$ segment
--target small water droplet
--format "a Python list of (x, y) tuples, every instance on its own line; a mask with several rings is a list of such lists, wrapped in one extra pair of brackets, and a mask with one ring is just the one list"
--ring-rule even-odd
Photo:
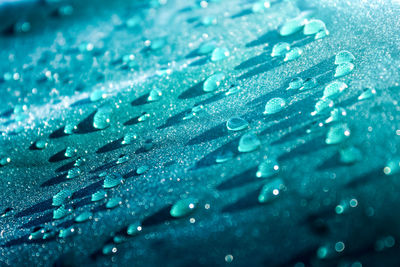
[(75, 161), (74, 166), (77, 167), (84, 165), (86, 163), (86, 159), (81, 157), (79, 158)]
[(69, 179), (75, 178), (79, 176), (81, 173), (80, 169), (77, 167), (75, 167), (69, 170), (67, 175), (66, 178)]
[(114, 243), (113, 245), (111, 242), (111, 244), (107, 244), (103, 247), (102, 252), (104, 255), (108, 255), (113, 254), (117, 252), (117, 248)]
[(336, 77), (336, 78), (344, 76), (352, 72), (354, 68), (354, 64), (353, 64), (349, 62), (345, 62), (347, 63), (343, 63), (337, 66), (335, 72), (334, 77)]
[(368, 99), (376, 95), (376, 93), (377, 93), (375, 89), (371, 88), (366, 88), (360, 95), (358, 98), (358, 100), (363, 100)]
[(94, 202), (99, 201), (107, 197), (107, 195), (106, 191), (102, 190), (100, 190), (96, 192), (91, 195), (91, 201)]
[(46, 148), (48, 144), (46, 140), (40, 139), (42, 140), (39, 140), (35, 142), (35, 146), (36, 148), (41, 150)]
[(93, 127), (101, 130), (107, 128), (110, 124), (111, 118), (110, 120), (111, 114), (111, 109), (109, 106), (105, 106), (103, 107), (98, 109), (93, 118)]
[(126, 162), (130, 160), (130, 157), (127, 155), (122, 155), (117, 159), (116, 164), (121, 164)]
[(247, 121), (239, 117), (232, 117), (226, 122), (226, 126), (228, 130), (235, 131), (239, 131), (248, 128), (248, 124), (249, 125)]
[(298, 58), (302, 55), (303, 51), (301, 48), (295, 47), (292, 49), (287, 53), (286, 54), (284, 60), (285, 62), (294, 60)]
[(201, 21), (203, 25), (208, 26), (212, 25), (216, 25), (217, 23), (218, 22), (216, 17), (210, 16), (205, 16)]
[(148, 120), (149, 117), (150, 119), (150, 114), (146, 112), (144, 112), (138, 119), (139, 122), (142, 122)]
[(327, 123), (343, 121), (347, 117), (347, 113), (345, 109), (340, 107), (341, 108), (336, 108), (332, 110), (330, 114), (331, 114), (329, 118), (324, 121)]
[(322, 39), (329, 35), (330, 34), (328, 30), (326, 29), (324, 30), (323, 30), (319, 32), (315, 35), (315, 40)]
[(325, 87), (322, 98), (324, 99), (328, 98), (333, 99), (338, 97), (344, 90), (348, 88), (347, 84), (343, 82), (339, 81), (333, 81)]
[(152, 89), (149, 94), (148, 98), (147, 99), (149, 102), (156, 101), (160, 100), (162, 95), (162, 91), (158, 89)]
[(197, 105), (192, 108), (190, 113), (183, 118), (183, 120), (185, 120), (192, 119), (198, 115), (198, 113), (204, 110), (204, 106), (202, 105)]
[(383, 170), (383, 172), (387, 175), (394, 175), (400, 173), (400, 157), (395, 157), (387, 162)]
[(295, 77), (297, 78), (293, 78), (289, 83), (287, 90), (296, 90), (301, 88), (302, 86), (303, 88), (303, 83), (304, 83), (303, 79), (299, 77)]
[(53, 219), (57, 220), (63, 218), (69, 214), (69, 213), (73, 211), (70, 209), (66, 209), (64, 205), (61, 206), (57, 209), (53, 211)]
[(250, 132), (243, 135), (240, 139), (238, 147), (238, 151), (241, 152), (250, 152), (255, 150), (259, 148), (261, 144), (261, 143), (259, 139), (254, 133)]
[(351, 52), (343, 50), (336, 54), (335, 59), (335, 64), (338, 65), (345, 63), (352, 62), (356, 59), (355, 58), (353, 54)]
[(309, 90), (316, 87), (317, 85), (318, 87), (318, 83), (316, 78), (306, 78), (304, 81), (303, 87), (300, 88), (300, 90)]
[(218, 47), (214, 49), (211, 56), (211, 60), (214, 61), (218, 61), (223, 60), (229, 57), (230, 55), (230, 53), (228, 49), (224, 47), (220, 48), (221, 47)]
[(102, 91), (104, 90), (96, 90), (92, 92), (90, 96), (90, 100), (93, 102), (100, 101), (98, 100), (104, 99), (108, 96)]
[(128, 224), (127, 230), (127, 234), (131, 236), (135, 236), (136, 235), (142, 231), (142, 226), (138, 223), (133, 223), (129, 225)]
[(103, 188), (110, 188), (114, 187), (123, 183), (123, 179), (121, 175), (118, 173), (111, 173), (113, 174), (109, 174), (105, 177), (103, 185)]
[(216, 163), (222, 163), (227, 161), (233, 158), (234, 154), (231, 150), (224, 150), (219, 154), (217, 155), (216, 159)]
[(69, 237), (75, 234), (75, 230), (74, 226), (71, 226), (65, 229), (60, 229), (59, 233), (59, 237), (64, 239)]
[(262, 1), (255, 2), (252, 7), (252, 11), (255, 13), (263, 13), (265, 10), (266, 9), (270, 8), (270, 3), (271, 2), (267, 1), (262, 0)]
[(52, 203), (53, 206), (60, 206), (64, 204), (70, 199), (72, 195), (72, 191), (67, 189), (63, 189), (65, 190), (62, 190), (55, 195), (53, 196)]
[(11, 162), (11, 158), (9, 157), (4, 156), (0, 158), (0, 166), (4, 166), (10, 163)]
[(143, 165), (139, 167), (136, 171), (137, 174), (139, 175), (143, 174), (149, 170), (149, 167), (147, 165)]
[(277, 198), (285, 187), (283, 181), (283, 180), (279, 178), (265, 184), (262, 188), (259, 194), (258, 198), (258, 202), (261, 203), (267, 203)]
[(220, 73), (213, 74), (213, 75), (206, 79), (203, 85), (203, 90), (206, 92), (211, 92), (217, 90), (222, 84), (226, 77), (225, 74), (220, 72)]
[(77, 149), (76, 149), (73, 147), (67, 147), (65, 152), (64, 155), (65, 157), (69, 158), (73, 157), (77, 155)]
[(303, 32), (306, 35), (311, 35), (316, 34), (322, 31), (326, 31), (326, 26), (324, 22), (320, 20), (316, 19), (311, 19), (305, 24)]
[(334, 102), (330, 99), (326, 98), (327, 99), (322, 99), (318, 101), (315, 105), (315, 110), (310, 114), (313, 116), (314, 116), (323, 112), (327, 110), (328, 110), (334, 106)]
[(127, 133), (124, 137), (123, 141), (120, 143), (124, 144), (129, 145), (127, 144), (132, 144), (137, 138), (137, 134), (134, 132), (131, 132)]
[(285, 42), (282, 42), (275, 44), (272, 49), (271, 56), (274, 57), (279, 57), (284, 55), (289, 51), (291, 47), (290, 44), (289, 44)]
[(122, 204), (122, 199), (119, 197), (114, 197), (110, 199), (106, 202), (106, 208), (111, 209), (116, 207)]
[(240, 92), (241, 91), (241, 87), (239, 86), (235, 86), (231, 88), (224, 94), (227, 95), (232, 95)]
[(40, 227), (35, 227), (31, 233), (30, 234), (28, 238), (29, 240), (33, 240), (42, 239), (43, 236), (46, 231), (44, 228)]
[(264, 114), (274, 114), (279, 112), (283, 110), (286, 106), (286, 102), (284, 99), (280, 98), (272, 98), (266, 103), (265, 108)]
[(345, 164), (352, 164), (356, 162), (361, 161), (362, 157), (362, 155), (361, 151), (357, 148), (353, 146), (349, 146), (347, 147), (341, 148), (339, 151), (340, 158), (340, 162), (344, 163)]
[(113, 237), (113, 241), (115, 244), (119, 244), (124, 242), (127, 241), (127, 237), (123, 235), (117, 234), (117, 235)]
[(217, 44), (213, 41), (208, 41), (210, 42), (203, 43), (198, 49), (198, 53), (201, 54), (208, 54), (212, 52), (217, 46)]
[(73, 124), (69, 123), (65, 125), (64, 129), (64, 133), (69, 135), (73, 134), (76, 129), (77, 131), (77, 126)]
[(272, 159), (267, 159), (265, 160), (259, 164), (258, 169), (256, 173), (256, 177), (261, 178), (267, 178), (277, 174), (279, 171), (279, 165), (276, 160)]
[(325, 144), (337, 144), (341, 143), (350, 137), (350, 132), (351, 134), (349, 127), (344, 123), (341, 124), (333, 125), (329, 130), (327, 134), (325, 142), (327, 143)]
[(182, 199), (178, 201), (171, 207), (170, 211), (170, 215), (173, 217), (177, 218), (181, 217), (186, 216), (194, 211), (194, 210), (197, 206), (198, 202), (198, 200), (193, 198), (185, 198), (187, 199)]

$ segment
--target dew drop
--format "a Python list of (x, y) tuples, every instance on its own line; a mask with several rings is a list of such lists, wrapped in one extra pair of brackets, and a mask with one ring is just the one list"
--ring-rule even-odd
[(338, 65), (345, 63), (353, 62), (355, 59), (354, 55), (351, 52), (343, 50), (336, 54), (335, 59), (335, 64)]
[(345, 164), (352, 164), (356, 162), (361, 161), (362, 157), (362, 155), (361, 151), (357, 148), (353, 146), (347, 146), (349, 147), (345, 147), (339, 150), (340, 159), (340, 163), (341, 162)]
[(148, 120), (150, 118), (150, 114), (145, 112), (138, 118), (139, 123), (140, 122), (142, 122)]
[(106, 208), (111, 209), (116, 207), (122, 204), (122, 199), (119, 197), (115, 197), (110, 199), (106, 202)]
[(286, 53), (284, 60), (285, 62), (294, 60), (298, 58), (302, 55), (303, 51), (301, 48), (296, 47), (290, 50), (290, 51)]
[(65, 157), (69, 158), (73, 157), (77, 155), (77, 149), (76, 149), (73, 147), (67, 147), (65, 152), (64, 155)]
[(284, 55), (289, 51), (291, 47), (290, 44), (289, 44), (285, 42), (282, 42), (275, 44), (272, 49), (271, 56), (274, 57), (279, 57)]
[(227, 161), (233, 158), (234, 154), (232, 151), (228, 150), (225, 150), (223, 151), (219, 154), (217, 155), (216, 159), (216, 163), (222, 163)]
[(94, 202), (99, 201), (107, 197), (107, 195), (106, 191), (102, 190), (100, 190), (96, 192), (91, 195), (91, 201)]
[(73, 134), (76, 129), (77, 131), (77, 129), (76, 125), (69, 123), (65, 125), (64, 129), (64, 133), (69, 135)]
[(99, 109), (98, 110), (95, 114), (93, 118), (93, 127), (101, 130), (106, 128), (110, 125), (111, 109), (111, 108), (106, 106)]
[(162, 94), (161, 90), (157, 89), (152, 89), (149, 94), (148, 98), (147, 99), (149, 102), (156, 101), (160, 100), (162, 96)]
[(64, 229), (60, 229), (59, 233), (59, 237), (64, 239), (69, 237), (75, 234), (75, 229), (72, 225), (71, 227)]
[(241, 152), (250, 152), (255, 150), (259, 148), (261, 144), (261, 143), (259, 139), (254, 133), (250, 132), (243, 135), (240, 139), (238, 147), (238, 151)]
[(266, 9), (270, 8), (270, 2), (268, 1), (257, 1), (259, 2), (255, 2), (252, 7), (252, 11), (255, 13), (263, 13), (265, 10)]
[(113, 244), (107, 244), (103, 247), (102, 252), (104, 255), (108, 255), (113, 254), (117, 252), (117, 247)]
[(311, 35), (316, 34), (322, 31), (326, 31), (326, 26), (324, 22), (320, 20), (315, 19), (311, 19), (305, 24), (303, 32), (306, 35)]
[(101, 99), (105, 99), (107, 95), (101, 90), (96, 90), (92, 92), (90, 96), (90, 100), (93, 102), (95, 102), (101, 100)]
[(206, 26), (214, 25), (218, 24), (216, 23), (218, 22), (216, 17), (210, 16), (205, 16), (201, 21), (202, 24)]
[(77, 167), (84, 165), (86, 161), (86, 159), (85, 159), (81, 157), (79, 158), (75, 161), (74, 166)]
[(40, 139), (42, 140), (39, 140), (35, 142), (35, 146), (36, 148), (41, 150), (46, 148), (48, 144), (46, 140)]
[(64, 204), (70, 199), (72, 195), (72, 191), (67, 189), (63, 189), (65, 190), (62, 190), (55, 195), (53, 196), (52, 201), (52, 205), (55, 206), (60, 206)]
[(334, 106), (334, 102), (330, 99), (326, 98), (327, 99), (322, 99), (318, 101), (315, 105), (315, 110), (310, 114), (313, 116), (314, 116), (323, 112), (333, 107)]
[(69, 214), (72, 210), (70, 209), (66, 209), (65, 206), (61, 205), (63, 206), (61, 206), (57, 209), (53, 211), (53, 219), (57, 220), (63, 218)]
[(130, 157), (127, 155), (122, 155), (117, 159), (116, 164), (121, 164), (126, 162), (130, 160)]
[(199, 54), (203, 54), (203, 55), (211, 53), (217, 46), (217, 45), (214, 41), (211, 41), (207, 42), (203, 44), (198, 48), (198, 52)]
[(178, 201), (171, 207), (170, 211), (170, 215), (173, 217), (178, 218), (186, 216), (194, 211), (194, 210), (197, 206), (198, 202), (198, 200), (193, 198), (185, 198), (187, 199), (182, 199)]
[(137, 174), (139, 175), (143, 174), (149, 170), (149, 167), (147, 165), (143, 165), (139, 167), (136, 171)]
[(0, 166), (4, 166), (10, 163), (11, 162), (11, 158), (9, 157), (1, 157), (0, 160)]
[(67, 175), (66, 178), (69, 179), (75, 178), (79, 176), (81, 173), (80, 169), (77, 167), (75, 167), (69, 170)]
[(274, 114), (279, 112), (283, 110), (286, 106), (286, 102), (284, 99), (280, 98), (272, 98), (266, 103), (265, 108), (264, 114)]
[(121, 175), (118, 173), (112, 173), (107, 175), (104, 180), (103, 187), (104, 188), (109, 189), (107, 188), (112, 188), (123, 183), (123, 179)]
[(347, 116), (347, 113), (345, 109), (340, 107), (341, 108), (336, 108), (331, 111), (330, 116), (329, 118), (324, 121), (327, 123), (343, 121)]
[(302, 90), (309, 90), (316, 87), (317, 85), (318, 87), (318, 83), (316, 78), (306, 78), (304, 81), (303, 87), (299, 89)]
[(265, 184), (262, 188), (259, 194), (258, 198), (258, 202), (261, 203), (267, 203), (275, 199), (279, 196), (281, 191), (285, 188), (283, 181), (283, 180), (279, 178)]
[(358, 95), (358, 100), (363, 100), (371, 98), (375, 96), (376, 94), (377, 93), (375, 89), (371, 88), (366, 88), (360, 95), (359, 97)]
[(336, 77), (336, 78), (344, 76), (352, 72), (354, 68), (354, 64), (353, 64), (349, 62), (345, 62), (347, 63), (343, 63), (337, 66), (335, 72), (334, 77)]
[(301, 30), (303, 27), (306, 21), (303, 17), (299, 17), (289, 20), (283, 24), (279, 31), (280, 35), (283, 36), (288, 36), (293, 34)]
[(218, 61), (223, 60), (229, 57), (230, 55), (230, 53), (228, 49), (224, 47), (220, 48), (221, 47), (218, 47), (214, 49), (211, 56), (211, 60), (214, 61)]
[(93, 213), (89, 211), (85, 211), (79, 214), (79, 215), (75, 217), (75, 222), (82, 223), (80, 222), (84, 222), (90, 219), (92, 219), (93, 215)]
[(289, 82), (289, 84), (287, 90), (296, 90), (301, 88), (302, 87), (303, 87), (304, 82), (302, 78), (298, 77), (294, 78)]
[(383, 170), (383, 172), (387, 175), (394, 175), (400, 173), (400, 157), (395, 157), (387, 162)]
[(124, 137), (123, 141), (121, 143), (125, 145), (126, 143), (126, 145), (131, 144), (137, 139), (137, 134), (134, 132), (131, 132), (127, 133)]
[(127, 234), (130, 236), (134, 236), (141, 232), (142, 230), (142, 226), (138, 223), (133, 223), (129, 225), (128, 224), (127, 230)]
[(213, 75), (206, 79), (203, 85), (203, 90), (206, 92), (211, 92), (217, 90), (222, 84), (226, 77), (225, 74), (220, 72), (220, 73), (213, 74)]
[(247, 121), (239, 117), (232, 117), (226, 122), (226, 126), (228, 130), (233, 131), (239, 131), (248, 128), (248, 124), (249, 125)]
[(346, 123), (341, 123), (343, 124), (334, 125), (330, 128), (327, 134), (325, 142), (327, 143), (325, 144), (337, 144), (341, 143), (350, 137), (350, 133), (351, 133), (349, 128)]
[(339, 81), (335, 81), (333, 82), (332, 82), (325, 87), (323, 94), (323, 99), (329, 98), (333, 99), (338, 97), (344, 90), (348, 88), (347, 84), (343, 82)]
[(267, 178), (276, 175), (279, 171), (279, 166), (276, 160), (271, 159), (267, 159), (265, 160), (259, 164), (258, 169), (256, 173), (256, 177), (261, 178)]

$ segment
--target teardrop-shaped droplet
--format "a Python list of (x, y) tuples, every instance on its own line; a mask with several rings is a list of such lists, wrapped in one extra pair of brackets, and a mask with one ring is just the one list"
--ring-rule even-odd
[(102, 252), (105, 255), (109, 255), (117, 253), (118, 250), (115, 244), (111, 243), (109, 244), (107, 244), (103, 247)]
[(316, 34), (319, 32), (326, 30), (326, 26), (324, 22), (320, 20), (316, 19), (311, 19), (305, 24), (303, 32), (306, 35), (311, 35)]
[(315, 35), (315, 40), (317, 40), (322, 39), (326, 37), (330, 34), (328, 30), (327, 29), (323, 29), (325, 30), (322, 30)]
[(106, 128), (110, 125), (111, 119), (111, 108), (107, 107), (103, 107), (103, 108), (98, 109), (93, 118), (93, 127), (101, 130)]
[(74, 164), (75, 167), (79, 167), (85, 164), (86, 163), (86, 159), (81, 157), (77, 159), (76, 160)]
[(349, 62), (345, 62), (347, 63), (343, 63), (337, 66), (335, 72), (334, 77), (336, 77), (336, 78), (344, 76), (352, 72), (354, 68), (354, 64), (353, 64)]
[(272, 98), (266, 103), (265, 108), (264, 114), (274, 114), (279, 112), (283, 110), (286, 106), (286, 102), (284, 99), (280, 98)]
[(46, 140), (40, 139), (42, 140), (39, 140), (35, 142), (35, 146), (36, 148), (41, 150), (46, 148), (48, 144)]
[(114, 187), (123, 183), (123, 177), (118, 173), (111, 173), (113, 174), (109, 174), (105, 177), (103, 185), (103, 188), (110, 188)]
[(353, 54), (351, 52), (343, 50), (336, 54), (335, 59), (335, 64), (338, 65), (345, 63), (352, 62), (356, 59), (355, 58)]
[(72, 191), (67, 189), (63, 189), (65, 190), (62, 190), (55, 195), (53, 196), (52, 201), (52, 205), (55, 206), (60, 206), (68, 202), (72, 195)]
[(347, 84), (343, 82), (339, 81), (335, 81), (333, 82), (332, 82), (325, 87), (323, 94), (323, 99), (328, 98), (333, 99), (338, 97), (344, 90), (348, 88)]
[(310, 114), (313, 116), (314, 116), (332, 108), (334, 106), (334, 102), (330, 99), (326, 98), (327, 99), (322, 99), (318, 101), (315, 105), (315, 110)]
[(325, 140), (326, 144), (338, 144), (343, 142), (350, 137), (350, 130), (347, 124), (343, 123), (341, 124), (333, 125), (329, 130), (328, 132)]
[(204, 105), (200, 105), (202, 104), (194, 106), (191, 110), (182, 120), (187, 120), (192, 119), (197, 116), (198, 116), (198, 114), (204, 110)]
[(279, 31), (280, 35), (283, 36), (288, 36), (293, 34), (301, 30), (303, 27), (306, 21), (303, 17), (299, 17), (289, 20), (283, 24)]
[(386, 164), (383, 170), (383, 172), (387, 175), (394, 175), (400, 173), (400, 157), (396, 157), (394, 158), (389, 160)]
[(134, 132), (131, 132), (127, 133), (124, 137), (123, 141), (121, 143), (125, 145), (132, 144), (137, 138), (137, 134)]
[(95, 102), (101, 100), (101, 99), (105, 99), (107, 95), (101, 90), (96, 90), (92, 92), (90, 96), (90, 100), (93, 102)]
[(358, 98), (358, 100), (363, 100), (368, 99), (375, 96), (377, 92), (376, 91), (375, 89), (371, 88), (366, 88), (360, 95)]
[(102, 190), (100, 190), (96, 192), (91, 195), (91, 201), (94, 202), (99, 201), (107, 197), (107, 195), (106, 191), (105, 191), (101, 189)]
[(127, 241), (127, 237), (126, 236), (121, 234), (118, 234), (113, 237), (113, 241), (115, 244), (119, 244), (124, 242)]
[(240, 92), (242, 89), (240, 86), (233, 86), (235, 87), (231, 87), (225, 94), (226, 95), (232, 95)]
[(313, 78), (307, 78), (304, 80), (303, 87), (299, 89), (302, 90), (309, 90), (316, 87), (317, 85), (318, 87), (318, 83), (316, 78), (312, 77)]
[(352, 164), (356, 162), (361, 161), (362, 157), (362, 155), (361, 151), (357, 148), (353, 146), (347, 146), (349, 147), (345, 147), (339, 150), (340, 159), (340, 163), (341, 162), (345, 164)]
[(147, 100), (151, 102), (152, 101), (159, 101), (157, 100), (161, 99), (162, 95), (162, 91), (158, 89), (152, 89), (150, 92), (148, 97)]
[(345, 121), (343, 120), (347, 117), (347, 113), (345, 109), (340, 107), (341, 108), (336, 108), (331, 111), (331, 114), (329, 118), (324, 121), (327, 123), (336, 122)]
[(66, 178), (68, 179), (72, 179), (78, 177), (81, 173), (80, 169), (77, 167), (73, 167), (73, 168), (69, 170), (67, 175)]
[(269, 1), (261, 0), (262, 1), (255, 2), (252, 7), (252, 11), (255, 13), (262, 13), (266, 10), (264, 9), (270, 8), (270, 3)]
[(301, 48), (296, 47), (290, 50), (290, 51), (286, 53), (284, 60), (285, 62), (290, 61), (297, 59), (302, 55), (303, 51)]
[(158, 50), (162, 48), (166, 45), (166, 41), (165, 38), (160, 38), (156, 39), (150, 42), (150, 46), (151, 50)]
[(278, 57), (286, 55), (286, 54), (290, 49), (291, 47), (289, 43), (284, 42), (280, 42), (280, 43), (275, 44), (272, 49), (271, 56), (274, 57)]
[(133, 223), (129, 225), (128, 224), (127, 230), (127, 234), (130, 236), (134, 236), (141, 232), (142, 230), (142, 226), (138, 223)]
[(69, 135), (73, 134), (76, 129), (77, 131), (77, 128), (75, 124), (69, 123), (65, 125), (64, 128), (64, 133)]
[(303, 83), (304, 83), (303, 79), (299, 77), (295, 77), (297, 78), (293, 78), (290, 82), (288, 86), (287, 90), (297, 90), (301, 88), (302, 86), (303, 88)]
[(136, 171), (137, 174), (139, 175), (143, 174), (149, 170), (149, 167), (147, 165), (143, 165), (139, 167)]
[(61, 206), (57, 209), (53, 211), (53, 219), (58, 220), (56, 219), (60, 219), (66, 216), (73, 210), (69, 209), (66, 209), (63, 205)]
[(59, 237), (64, 239), (69, 237), (75, 234), (76, 230), (75, 230), (74, 226), (71, 226), (65, 229), (60, 229), (59, 233)]
[(198, 48), (198, 52), (199, 54), (203, 54), (203, 55), (211, 53), (216, 47), (217, 45), (214, 41), (211, 41), (207, 42), (203, 44)]
[(64, 154), (65, 157), (69, 158), (73, 157), (77, 155), (77, 149), (73, 147), (67, 147)]
[(194, 211), (194, 210), (197, 206), (198, 202), (198, 200), (193, 198), (185, 198), (187, 199), (182, 199), (178, 201), (171, 207), (170, 211), (170, 215), (173, 217), (177, 218), (181, 217), (186, 216)]
[(209, 92), (216, 91), (223, 83), (226, 77), (224, 73), (218, 73), (214, 74), (205, 80), (204, 84), (203, 85), (203, 89), (205, 92)]
[(255, 150), (259, 148), (261, 144), (261, 143), (259, 139), (254, 133), (250, 132), (243, 135), (240, 139), (238, 147), (238, 151), (241, 152), (250, 152)]
[(0, 158), (0, 166), (4, 166), (10, 163), (11, 162), (11, 158), (9, 157), (4, 156)]
[(75, 222), (81, 223), (79, 222), (84, 222), (92, 218), (93, 217), (93, 213), (89, 211), (85, 211), (79, 214), (79, 215), (75, 217)]
[(280, 195), (281, 191), (285, 188), (284, 183), (281, 179), (276, 179), (272, 181), (265, 184), (262, 188), (259, 194), (258, 198), (258, 202), (261, 203), (267, 203), (275, 199)]
[(258, 169), (256, 173), (256, 176), (259, 178), (267, 178), (277, 174), (279, 171), (279, 166), (276, 160), (271, 159), (267, 159), (265, 160), (259, 164)]
[(35, 240), (42, 239), (43, 236), (46, 231), (44, 228), (40, 227), (35, 227), (35, 228), (30, 234), (28, 238), (30, 240)]
[(214, 61), (218, 61), (223, 60), (229, 57), (230, 55), (230, 53), (228, 49), (224, 47), (220, 48), (221, 47), (218, 47), (214, 49), (211, 56), (211, 60)]
[(150, 114), (146, 112), (144, 112), (138, 119), (139, 122), (142, 122), (148, 120), (150, 118)]
[(227, 129), (233, 131), (239, 131), (247, 128), (248, 126), (248, 122), (245, 120), (239, 117), (233, 117), (229, 119), (226, 124)]
[(122, 155), (117, 159), (116, 164), (121, 164), (126, 162), (130, 160), (130, 157), (127, 155)]
[(111, 209), (116, 207), (122, 204), (122, 199), (119, 197), (115, 197), (110, 199), (106, 202), (106, 208)]

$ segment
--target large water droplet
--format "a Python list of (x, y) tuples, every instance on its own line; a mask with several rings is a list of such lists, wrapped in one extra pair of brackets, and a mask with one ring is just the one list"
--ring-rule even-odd
[(274, 57), (279, 57), (284, 55), (289, 51), (291, 47), (290, 44), (289, 44), (285, 42), (282, 42), (275, 44), (272, 49), (271, 56)]
[(203, 90), (206, 92), (211, 92), (217, 90), (222, 84), (226, 77), (224, 73), (217, 73), (207, 78), (209, 79), (206, 79), (203, 85)]
[(151, 102), (152, 101), (157, 101), (161, 98), (162, 94), (162, 91), (158, 89), (152, 89), (150, 92), (148, 97), (147, 100)]
[(110, 188), (114, 187), (123, 183), (123, 177), (118, 173), (111, 173), (113, 174), (108, 174), (105, 178), (103, 185), (103, 188)]
[(266, 203), (271, 201), (278, 197), (283, 189), (285, 188), (283, 181), (280, 179), (276, 179), (270, 182), (269, 182), (263, 186), (259, 194), (258, 199), (259, 203)]
[(284, 99), (280, 98), (272, 98), (266, 103), (265, 108), (264, 114), (274, 114), (279, 112), (283, 110), (286, 106), (286, 102)]
[(63, 189), (65, 190), (62, 190), (55, 195), (53, 196), (52, 203), (53, 206), (60, 206), (64, 204), (70, 199), (72, 195), (72, 191), (67, 189)]
[(193, 212), (196, 207), (198, 203), (198, 200), (193, 198), (185, 198), (187, 199), (182, 199), (178, 201), (171, 207), (170, 211), (170, 215), (173, 217), (177, 218), (185, 216)]
[(219, 61), (225, 59), (230, 56), (230, 53), (228, 49), (224, 47), (220, 48), (221, 47), (218, 47), (214, 49), (211, 56), (211, 60), (214, 61)]
[(265, 160), (259, 164), (258, 169), (256, 173), (256, 176), (259, 178), (267, 178), (277, 174), (279, 171), (279, 166), (276, 160), (272, 159), (267, 159)]
[(243, 135), (240, 139), (238, 147), (238, 151), (241, 152), (250, 152), (255, 150), (258, 149), (261, 144), (260, 140), (259, 139), (254, 133), (250, 132)]
[(347, 51), (343, 50), (345, 51), (340, 51), (335, 57), (335, 64), (339, 65), (344, 63), (353, 62), (355, 59), (354, 55), (351, 52)]
[(341, 143), (350, 137), (350, 132), (351, 134), (349, 127), (344, 123), (341, 124), (333, 125), (329, 130), (327, 134), (325, 142), (328, 144), (337, 144)]
[(287, 53), (286, 54), (284, 60), (285, 62), (294, 60), (298, 58), (302, 55), (303, 51), (301, 48), (295, 47), (292, 49)]
[(335, 81), (333, 82), (332, 82), (325, 87), (323, 94), (323, 99), (328, 98), (332, 99), (336, 98), (348, 87), (346, 83), (339, 81)]
[(248, 126), (248, 122), (245, 120), (239, 117), (233, 117), (229, 119), (226, 124), (227, 129), (233, 131), (239, 131), (247, 128)]
[(336, 78), (344, 76), (352, 72), (354, 68), (354, 65), (352, 63), (348, 62), (344, 63), (343, 63), (337, 66), (335, 72), (334, 77), (336, 77)]
[(98, 110), (95, 114), (93, 118), (93, 127), (97, 129), (103, 129), (107, 128), (110, 124), (111, 118), (110, 120), (111, 114), (111, 107), (106, 106), (99, 109)]

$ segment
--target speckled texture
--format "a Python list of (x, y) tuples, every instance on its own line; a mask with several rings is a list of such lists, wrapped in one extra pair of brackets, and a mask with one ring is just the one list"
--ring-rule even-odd
[[(0, 105), (1, 156), (9, 157), (11, 162), (0, 169), (0, 212), (12, 208), (0, 221), (0, 265), (115, 266), (211, 266), (218, 265), (251, 266), (307, 266), (399, 266), (399, 175), (385, 176), (382, 170), (387, 161), (399, 155), (399, 52), (400, 40), (398, 36), (400, 7), (396, 1), (274, 1), (264, 13), (251, 13), (252, 1), (234, 0), (210, 1), (207, 8), (201, 8), (198, 2), (171, 0), (159, 7), (152, 1), (72, 1), (44, 7), (32, 5), (32, 10), (42, 10), (25, 17), (32, 20), (32, 30), (24, 34), (3, 34), (0, 38), (0, 78), (6, 73), (20, 73), (17, 81), (0, 81), (1, 100)], [(340, 164), (337, 153), (343, 145), (325, 145), (325, 137), (330, 125), (319, 126), (330, 114), (311, 116), (315, 104), (322, 96), (325, 85), (334, 80), (334, 55), (342, 50), (349, 50), (355, 57), (353, 73), (336, 80), (345, 81), (349, 87), (335, 102), (335, 107), (344, 107), (347, 111), (346, 121), (352, 132), (347, 144), (356, 146), (362, 153), (362, 161), (351, 165)], [(330, 33), (325, 39), (315, 40), (300, 33), (287, 37), (280, 37), (276, 30), (287, 20), (307, 10), (313, 10), (313, 17), (324, 21)], [(277, 199), (262, 205), (256, 201), (262, 185), (273, 178), (256, 178), (257, 165), (266, 158), (276, 158), (280, 166), (279, 176), (286, 185)], [(124, 183), (112, 189), (107, 189), (108, 197), (121, 197), (122, 206), (106, 210), (104, 201), (90, 202), (91, 194), (102, 188), (104, 177), (98, 177), (103, 172), (122, 174)], [(73, 213), (60, 220), (53, 220), (52, 196), (66, 188), (75, 192), (66, 206), (74, 208)], [(285, 41), (304, 50), (300, 58), (290, 62), (270, 59), (272, 45)], [(208, 56), (197, 55), (196, 48), (209, 39), (230, 50), (230, 57), (220, 62), (211, 62)], [(131, 223), (141, 223), (143, 230), (116, 246), (117, 252), (103, 256), (102, 248)], [(37, 225), (56, 231), (73, 226), (76, 233), (64, 239), (28, 240), (29, 235)], [(186, 217), (175, 219), (169, 215), (170, 206), (185, 196), (199, 199), (198, 207)], [(237, 153), (240, 136), (249, 131), (255, 132), (261, 140), (261, 148), (251, 153)], [(110, 127), (99, 131), (92, 127), (93, 113), (105, 105), (112, 107)], [(293, 77), (318, 77), (319, 86), (307, 91), (285, 90)], [(202, 82), (217, 71), (228, 75), (220, 90), (210, 93), (202, 92)], [(285, 98), (288, 105), (283, 111), (272, 115), (263, 115), (265, 103), (273, 97)], [(234, 132), (226, 130), (226, 120), (238, 115), (249, 122), (249, 130)], [(67, 173), (78, 156), (86, 159), (79, 177), (67, 180)], [(65, 17), (55, 16), (54, 10), (66, 3), (74, 7), (73, 14)], [(132, 71), (123, 67), (122, 56), (133, 54), (138, 65)], [(356, 99), (366, 87), (376, 88), (377, 95), (361, 102)], [(226, 150), (234, 152), (234, 158), (224, 163), (215, 163), (216, 156)], [(162, 38), (167, 45), (156, 51), (149, 50), (145, 43)], [(84, 211), (93, 211), (93, 218), (83, 223), (75, 223), (73, 218)], [(147, 95), (155, 87), (164, 93), (159, 101), (147, 103)], [(90, 92), (103, 89), (107, 98), (93, 103), (89, 101)], [(356, 207), (349, 207), (341, 214), (335, 212), (336, 205), (357, 199)], [(119, 145), (127, 132), (136, 132), (138, 137), (131, 145)], [(182, 120), (194, 105), (205, 105), (194, 119)], [(27, 105), (26, 117), (19, 121), (13, 110), (16, 105)], [(79, 125), (75, 134), (62, 135), (63, 127), (67, 122)], [(139, 25), (128, 29), (124, 23), (133, 15), (140, 16)], [(68, 146), (78, 149), (77, 157), (65, 159), (62, 155)], [(207, 26), (200, 24), (204, 16), (215, 16), (218, 24)], [(46, 139), (49, 145), (43, 150), (34, 149), (33, 142)], [(93, 43), (93, 50), (80, 52), (79, 45)], [(150, 166), (148, 171), (138, 176), (135, 169), (144, 165)], [(225, 95), (228, 88), (241, 87), (239, 94)], [(319, 256), (324, 245), (329, 247), (328, 256), (322, 260)], [(336, 242), (344, 242), (346, 248), (341, 252), (335, 252)], [(143, 123), (136, 120), (144, 111), (151, 116)], [(127, 163), (115, 164), (120, 155), (129, 155)], [(158, 70), (169, 68), (170, 74), (160, 75)], [(46, 79), (45, 72), (50, 71), (53, 79)]]

